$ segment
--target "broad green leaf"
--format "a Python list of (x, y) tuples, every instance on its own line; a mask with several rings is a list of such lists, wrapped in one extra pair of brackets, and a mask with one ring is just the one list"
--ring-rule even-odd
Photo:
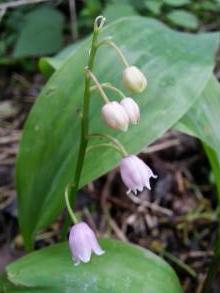
[[(127, 133), (116, 132), (107, 128), (102, 121), (100, 113), (102, 102), (99, 96), (94, 94), (91, 98), (91, 109), (90, 113), (91, 131), (113, 134), (125, 145), (129, 153), (136, 153), (153, 141), (166, 131), (182, 117), (200, 96), (213, 71), (213, 57), (218, 44), (217, 34), (206, 34), (194, 35), (172, 31), (157, 21), (140, 17), (123, 18), (104, 29), (103, 36), (112, 36), (114, 40), (121, 48), (131, 63), (140, 67), (148, 78), (149, 86), (145, 92), (135, 97), (141, 108), (142, 119), (140, 124), (135, 127), (131, 127)], [(66, 60), (62, 67), (58, 69), (46, 85), (32, 110), (24, 129), (17, 161), (17, 185), (19, 205), (19, 215), (21, 228), (26, 244), (30, 244), (34, 232), (46, 226), (58, 216), (64, 206), (63, 194), (66, 184), (72, 180), (79, 144), (80, 122), (80, 109), (82, 104), (84, 81), (83, 71), (88, 57), (89, 43), (87, 42), (78, 50)], [(88, 153), (86, 160), (80, 184), (82, 186), (118, 165), (120, 158), (112, 149), (101, 149)], [(101, 82), (110, 82), (121, 89), (121, 77), (123, 68), (116, 58), (115, 52), (105, 46), (98, 53), (95, 66), (95, 73)], [(111, 99), (115, 98), (110, 94)]]
[(172, 11), (166, 15), (167, 19), (176, 25), (186, 28), (191, 29), (197, 29), (199, 25), (199, 22), (196, 16), (193, 14), (187, 11), (180, 9), (176, 10), (174, 10)]
[(216, 185), (220, 191), (220, 184), (219, 180), (220, 168), (219, 161), (220, 163), (220, 127), (219, 129), (220, 121), (220, 85), (213, 75), (213, 77), (211, 77), (200, 98), (178, 123), (176, 126), (177, 129), (197, 137), (203, 141), (207, 145), (206, 150), (211, 162), (213, 170), (215, 174), (216, 180)]
[(183, 129), (182, 125), (186, 127), (190, 131), (207, 144), (219, 152), (219, 159), (220, 157), (220, 148), (219, 150), (220, 142), (220, 130), (219, 126), (220, 118), (220, 86), (218, 81), (212, 76), (206, 86), (201, 96), (201, 97), (183, 117), (176, 126), (180, 129)]
[(189, 4), (193, 1), (189, 0), (161, 0), (166, 4), (172, 6), (180, 6), (184, 5)]
[[(220, 183), (219, 179), (220, 177), (220, 161), (219, 150), (220, 149), (216, 150), (212, 147), (211, 147), (206, 143), (203, 144), (206, 153), (209, 160), (209, 162), (211, 167), (211, 171), (214, 176), (214, 181), (216, 185), (217, 192), (218, 198), (218, 203), (220, 206)], [(219, 248), (220, 250), (220, 247)]]
[(45, 7), (43, 8), (38, 8), (31, 12), (26, 15), (26, 18), (22, 29), (14, 50), (14, 57), (23, 57), (36, 55), (49, 54), (57, 52), (61, 48), (62, 44), (63, 15), (58, 11), (51, 7)]
[[(95, 293), (111, 292), (118, 293), (124, 292), (129, 293), (139, 292), (164, 293), (183, 293), (175, 273), (171, 267), (160, 258), (149, 251), (134, 245), (128, 244), (113, 240), (103, 239), (102, 244), (106, 252), (102, 257), (94, 256), (89, 264), (82, 264), (78, 266), (74, 266), (67, 244), (58, 244), (41, 250), (28, 255), (7, 267), (7, 274), (8, 280), (12, 285), (16, 285), (23, 292), (51, 292), (55, 293), (66, 292), (75, 292), (80, 293), (84, 292)], [(12, 290), (9, 292), (17, 292)]]

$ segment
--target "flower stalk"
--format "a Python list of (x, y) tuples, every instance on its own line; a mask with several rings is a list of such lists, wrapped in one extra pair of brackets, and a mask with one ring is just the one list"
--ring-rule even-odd
[(126, 150), (122, 144), (115, 138), (109, 135), (105, 134), (95, 133), (93, 133), (88, 136), (90, 138), (98, 138), (107, 140), (111, 142), (111, 144), (115, 146), (118, 150), (122, 156), (123, 157), (128, 155), (127, 151)]
[[(88, 76), (92, 79), (95, 84), (95, 87), (99, 92), (105, 103), (108, 103), (109, 101), (109, 100), (103, 89), (101, 84), (99, 82), (95, 75), (87, 68), (86, 67), (85, 71)], [(91, 92), (91, 88), (90, 86), (90, 90)]]
[[(77, 158), (76, 166), (74, 175), (73, 179), (73, 183), (69, 192), (69, 201), (72, 202), (79, 187), (80, 179), (81, 174), (86, 153), (86, 149), (88, 144), (89, 122), (89, 116), (90, 94), (90, 83), (91, 77), (89, 74), (85, 74), (85, 87), (84, 91), (83, 104), (81, 120), (81, 124), (80, 143)], [(90, 73), (93, 69), (97, 48), (97, 39), (100, 31), (104, 25), (105, 19), (103, 16), (98, 16), (95, 21), (94, 25), (94, 29), (89, 57), (87, 69)], [(64, 229), (65, 231), (68, 224), (67, 222)]]
[(100, 47), (102, 45), (107, 45), (113, 48), (117, 54), (122, 63), (126, 68), (130, 66), (127, 60), (121, 50), (115, 43), (108, 39), (106, 39), (101, 41), (100, 41), (97, 46)]
[(67, 209), (70, 216), (70, 219), (71, 217), (73, 223), (76, 224), (78, 223), (78, 221), (71, 207), (71, 205), (69, 199), (69, 190), (71, 186), (69, 185), (68, 184), (65, 190), (65, 200)]
[[(105, 122), (109, 127), (117, 130), (126, 131), (130, 123), (137, 124), (140, 118), (140, 110), (138, 104), (131, 98), (124, 95), (120, 90), (108, 83), (100, 84), (93, 72), (94, 63), (97, 50), (102, 44), (106, 44), (112, 47), (117, 53), (125, 67), (122, 77), (123, 82), (126, 88), (137, 93), (141, 92), (145, 89), (147, 82), (142, 72), (136, 66), (130, 66), (119, 47), (110, 40), (105, 39), (99, 42), (97, 41), (99, 33), (103, 26), (105, 21), (104, 16), (98, 16), (95, 21), (94, 28), (89, 55), (88, 64), (85, 69), (85, 84), (81, 117), (80, 134), (80, 140), (74, 176), (73, 177), (73, 184), (69, 184), (66, 188), (65, 193), (65, 199), (68, 212), (74, 224), (71, 230), (69, 241), (71, 250), (77, 264), (81, 261), (88, 262), (92, 251), (99, 255), (103, 253), (99, 248), (95, 238), (95, 234), (83, 223), (79, 223), (71, 207), (73, 200), (79, 187), (81, 175), (86, 154), (90, 150), (97, 147), (112, 147), (121, 154), (122, 158), (120, 165), (121, 177), (128, 189), (136, 194), (138, 190), (140, 192), (146, 187), (150, 190), (150, 177), (156, 178), (157, 177), (143, 161), (133, 155), (129, 156), (123, 145), (115, 138), (109, 135), (96, 133), (89, 134), (89, 117), (90, 95), (93, 90), (98, 90), (105, 104), (102, 108), (101, 113)], [(123, 99), (119, 102), (109, 100), (103, 88), (107, 88), (117, 93)], [(92, 138), (104, 139), (105, 141), (88, 147), (88, 141)], [(63, 230), (63, 237), (64, 239), (69, 223), (69, 218), (66, 219)], [(84, 232), (91, 236), (86, 240)], [(95, 84), (91, 87), (91, 80)], [(85, 249), (81, 250), (80, 240), (83, 248)], [(86, 245), (88, 239), (90, 246)]]
[(111, 148), (117, 151), (117, 153), (118, 151), (121, 156), (122, 154), (122, 153), (120, 149), (115, 145), (111, 143), (101, 143), (99, 144), (95, 144), (88, 146), (86, 151), (87, 153), (92, 150), (97, 148), (104, 147)]
[[(99, 85), (103, 88), (109, 89), (117, 93), (120, 97), (124, 98), (126, 97), (124, 93), (120, 90), (117, 88), (113, 86), (109, 83), (103, 83)], [(95, 85), (93, 86), (91, 86), (90, 89), (91, 91), (96, 90), (99, 88)]]

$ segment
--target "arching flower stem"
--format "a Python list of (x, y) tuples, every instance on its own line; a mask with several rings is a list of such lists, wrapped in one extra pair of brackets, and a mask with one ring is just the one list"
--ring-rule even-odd
[[(81, 124), (80, 141), (75, 170), (73, 177), (73, 183), (69, 192), (69, 196), (68, 198), (71, 203), (75, 197), (76, 193), (79, 188), (80, 179), (86, 153), (86, 149), (88, 144), (89, 122), (89, 117), (90, 95), (90, 83), (91, 79), (90, 75), (86, 74), (85, 77), (85, 86), (84, 90), (83, 103), (81, 117)], [(97, 43), (98, 36), (104, 24), (105, 20), (104, 16), (99, 16), (95, 19), (94, 26), (94, 30), (91, 43), (91, 47), (89, 51), (89, 56), (87, 70), (92, 71), (93, 69), (96, 53), (98, 48)], [(62, 238), (65, 238), (66, 232), (68, 228), (69, 222), (69, 218), (66, 218), (63, 228), (62, 234)]]
[(76, 224), (78, 223), (77, 217), (75, 215), (71, 207), (71, 205), (69, 199), (69, 190), (71, 186), (69, 183), (66, 187), (65, 192), (65, 201), (68, 212), (71, 218), (73, 223)]
[(114, 42), (109, 39), (105, 39), (101, 41), (97, 44), (97, 47), (99, 47), (103, 45), (107, 45), (113, 48), (117, 54), (122, 63), (126, 68), (130, 66), (127, 60), (121, 50)]
[(126, 157), (128, 154), (126, 150), (123, 145), (119, 142), (119, 140), (111, 136), (106, 134), (92, 133), (93, 134), (89, 134), (88, 138), (97, 138), (104, 139), (109, 141), (114, 145), (115, 145), (120, 152), (123, 157)]
[(88, 146), (86, 151), (87, 153), (92, 150), (98, 148), (103, 147), (112, 148), (121, 154), (119, 155), (122, 155), (122, 153), (120, 149), (118, 148), (119, 147), (111, 143), (99, 143), (101, 144), (96, 144)]
[[(116, 87), (115, 88), (112, 84), (111, 86), (111, 83), (103, 83), (99, 85), (103, 88), (109, 89), (117, 93), (120, 97), (125, 98), (126, 98), (126, 97), (123, 92)], [(95, 85), (90, 87), (90, 91), (97, 90), (97, 86)]]
[[(89, 67), (85, 68), (85, 71), (88, 76), (92, 79), (95, 84), (96, 89), (98, 90), (105, 103), (108, 103), (109, 101), (109, 100), (103, 89), (101, 84), (99, 82), (95, 75), (87, 68)], [(90, 90), (91, 92), (91, 88), (90, 86)]]

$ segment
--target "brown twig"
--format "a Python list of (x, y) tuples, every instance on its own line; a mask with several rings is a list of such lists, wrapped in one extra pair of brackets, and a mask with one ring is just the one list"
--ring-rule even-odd
[(180, 143), (178, 139), (171, 139), (171, 140), (159, 143), (156, 144), (148, 147), (141, 152), (143, 153), (152, 153), (156, 152), (172, 147), (178, 146)]
[(110, 195), (110, 187), (117, 173), (118, 172), (114, 171), (108, 175), (107, 180), (102, 190), (101, 197), (101, 204), (104, 215), (104, 217), (102, 218), (106, 219), (109, 225), (114, 232), (118, 239), (119, 239), (125, 242), (129, 242), (127, 238), (116, 222), (117, 221), (113, 220), (109, 212), (109, 210), (107, 202)]
[(15, 143), (19, 141), (21, 133), (19, 132), (21, 131), (14, 131), (13, 134), (9, 135), (10, 136), (5, 136), (0, 138), (0, 145), (11, 143)]
[(69, 0), (70, 16), (71, 21), (71, 25), (72, 39), (75, 41), (78, 37), (77, 24), (77, 20), (76, 9), (75, 0)]
[(118, 226), (116, 222), (112, 219), (109, 213), (107, 215), (108, 222), (110, 226), (115, 233), (118, 239), (119, 239), (124, 242), (128, 242), (129, 241), (123, 232)]
[(154, 203), (152, 203), (148, 201), (144, 200), (144, 201), (142, 200), (130, 193), (129, 195), (128, 193), (129, 198), (136, 204), (140, 205), (144, 207), (150, 208), (152, 211), (156, 211), (166, 215), (168, 216), (172, 216), (173, 214), (174, 213), (170, 210), (166, 208), (164, 208)]

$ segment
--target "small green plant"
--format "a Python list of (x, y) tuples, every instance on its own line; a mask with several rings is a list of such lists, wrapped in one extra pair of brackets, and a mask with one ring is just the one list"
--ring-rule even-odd
[[(69, 237), (69, 248), (66, 242), (35, 252), (8, 266), (2, 284), (4, 292), (18, 289), (22, 291), (43, 288), (44, 292), (61, 292), (71, 290), (78, 292), (146, 292), (146, 288), (154, 292), (182, 292), (179, 282), (172, 268), (161, 259), (148, 251), (135, 246), (108, 239), (97, 239), (91, 228), (74, 214), (74, 204), (79, 188), (110, 170), (115, 166), (119, 165), (122, 180), (130, 192), (136, 194), (146, 188), (150, 189), (150, 179), (158, 177), (136, 154), (170, 128), (175, 128), (200, 138), (207, 146), (207, 150), (216, 178), (219, 171), (219, 115), (218, 111), (220, 87), (213, 75), (214, 55), (218, 46), (218, 34), (192, 34), (175, 32), (154, 20), (136, 16), (121, 19), (103, 28), (104, 22), (103, 16), (95, 19), (93, 35), (78, 46), (64, 52), (54, 73), (42, 91), (26, 123), (17, 160), (17, 183), (20, 227), (27, 250), (33, 250), (34, 239), (39, 231), (47, 226), (63, 211), (65, 204), (73, 223)], [(215, 262), (210, 271), (204, 290), (208, 290), (216, 269), (215, 265), (218, 259), (218, 247)], [(63, 229), (65, 235), (70, 223), (68, 217)], [(115, 51), (121, 62), (117, 62)], [(135, 100), (129, 96), (136, 94)], [(99, 256), (91, 257), (92, 252)], [(196, 274), (186, 267), (191, 274)]]
[[(102, 45), (109, 45), (114, 49), (125, 67), (123, 74), (123, 82), (125, 87), (133, 93), (139, 93), (144, 91), (147, 84), (147, 80), (141, 71), (136, 66), (130, 66), (119, 47), (111, 40), (107, 38), (102, 40), (98, 40), (98, 36), (105, 22), (105, 18), (101, 16), (96, 18), (94, 25), (94, 29), (88, 62), (88, 66), (85, 67), (85, 85), (81, 118), (80, 144), (73, 181), (66, 189), (65, 194), (66, 205), (74, 225), (71, 229), (69, 240), (69, 245), (76, 265), (81, 262), (89, 262), (92, 251), (101, 256), (104, 252), (99, 246), (94, 234), (85, 222), (79, 223), (70, 205), (69, 197), (74, 198), (79, 187), (79, 184), (89, 140), (105, 139), (109, 143), (95, 144), (91, 148), (109, 147), (113, 148), (123, 156), (121, 163), (121, 175), (125, 185), (129, 188), (128, 192), (133, 192), (142, 191), (145, 186), (150, 189), (150, 177), (155, 177), (149, 167), (144, 164), (144, 162), (133, 155), (129, 157), (125, 148), (121, 145), (119, 141), (111, 136), (100, 133), (90, 133), (90, 121), (89, 116), (90, 96), (93, 89), (97, 89), (105, 104), (102, 109), (102, 115), (104, 120), (109, 127), (118, 130), (127, 131), (130, 123), (137, 124), (140, 118), (140, 111), (136, 102), (131, 97), (125, 97), (120, 90), (108, 83), (100, 84), (93, 72), (94, 62), (97, 51)], [(123, 97), (120, 103), (116, 101), (110, 101), (104, 90), (106, 87)], [(94, 86), (89, 86), (92, 79)]]

